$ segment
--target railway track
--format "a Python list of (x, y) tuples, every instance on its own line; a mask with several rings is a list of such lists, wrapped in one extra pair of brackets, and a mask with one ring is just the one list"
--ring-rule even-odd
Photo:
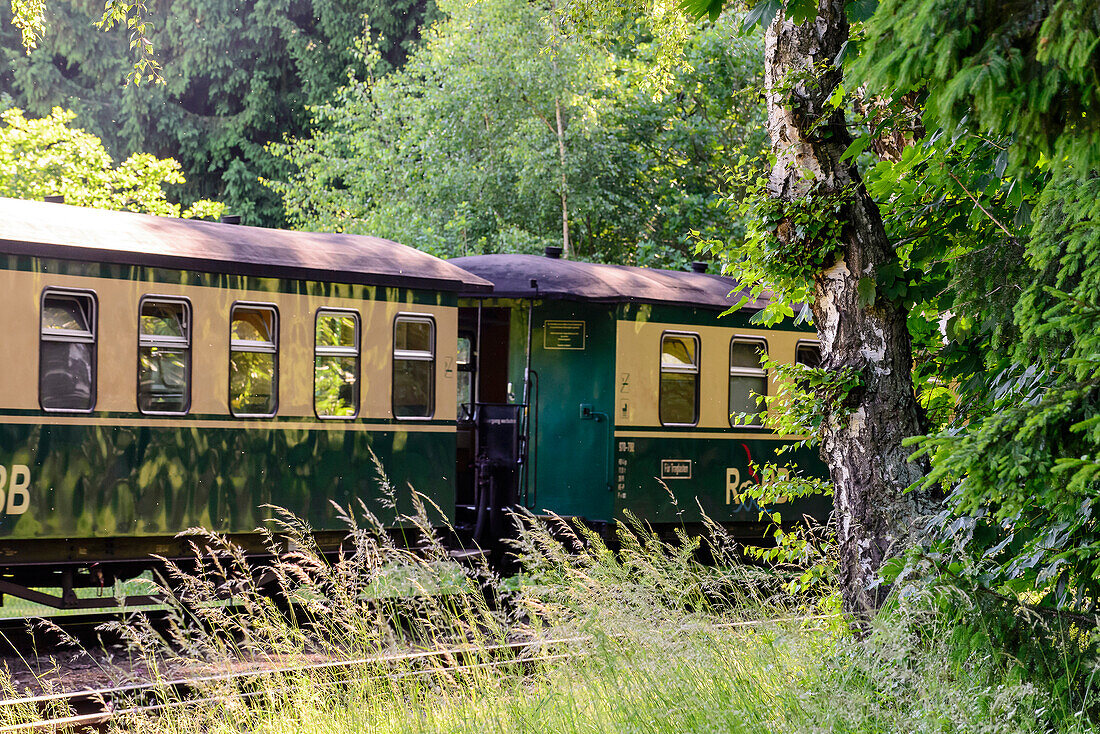
[(339, 685), (374, 675), (388, 674), (404, 677), (495, 667), (516, 666), (522, 667), (577, 656), (577, 650), (553, 651), (587, 641), (586, 636), (507, 643), (489, 646), (465, 647), (253, 669), (167, 681), (37, 696), (0, 701), (0, 716), (8, 720), (21, 716), (30, 719), (31, 712), (36, 712), (33, 720), (0, 726), (0, 734), (70, 731), (104, 729), (111, 720), (123, 716), (155, 713), (178, 707), (210, 705), (224, 700), (223, 696), (212, 696), (207, 692), (220, 688), (234, 690), (240, 699), (248, 700), (279, 693), (283, 688), (271, 685), (272, 677), (304, 675), (316, 676), (321, 685)]

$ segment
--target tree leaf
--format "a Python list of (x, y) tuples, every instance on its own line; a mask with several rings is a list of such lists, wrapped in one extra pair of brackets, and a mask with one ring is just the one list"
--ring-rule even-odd
[(681, 0), (679, 7), (691, 16), (697, 19), (707, 16), (713, 21), (717, 20), (725, 4), (725, 0)]
[(742, 20), (741, 26), (744, 31), (750, 29), (759, 23), (763, 26), (771, 25), (782, 6), (781, 0), (759, 0), (745, 15)]
[(817, 17), (817, 4), (816, 0), (790, 0), (787, 6), (786, 15), (793, 22), (797, 25), (803, 25), (816, 19)]
[(842, 161), (857, 157), (864, 152), (871, 142), (871, 137), (868, 135), (862, 135), (854, 140), (845, 150), (841, 157)]
[(857, 23), (866, 21), (873, 15), (878, 6), (878, 0), (855, 0), (846, 4), (846, 12), (850, 23)]
[(870, 308), (874, 303), (876, 295), (876, 283), (874, 278), (868, 277), (861, 277), (857, 285), (857, 298), (859, 307), (864, 308)]

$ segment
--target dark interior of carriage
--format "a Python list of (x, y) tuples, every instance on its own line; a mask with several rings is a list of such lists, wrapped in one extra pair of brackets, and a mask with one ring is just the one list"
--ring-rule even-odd
[(459, 336), (469, 340), (469, 356), (459, 370), (470, 373), (468, 386), (459, 385), (458, 427), (456, 481), (456, 527), (464, 541), (486, 548), (489, 540), (502, 537), (507, 525), (506, 509), (518, 503), (521, 472), (526, 450), (524, 414), (521, 390), (509, 384), (511, 309), (482, 307), (459, 309)]

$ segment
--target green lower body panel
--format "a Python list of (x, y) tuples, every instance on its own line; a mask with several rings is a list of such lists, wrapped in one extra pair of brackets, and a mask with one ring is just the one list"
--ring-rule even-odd
[(777, 458), (774, 450), (782, 444), (781, 440), (765, 437), (759, 439), (696, 437), (686, 432), (681, 435), (645, 437), (616, 437), (616, 517), (629, 512), (650, 523), (698, 523), (704, 513), (712, 520), (725, 524), (758, 524), (761, 512), (780, 512), (785, 523), (809, 515), (824, 523), (833, 506), (829, 497), (808, 497), (761, 508), (755, 500), (744, 497), (744, 490), (758, 482), (758, 475), (753, 466), (774, 463), (784, 466), (794, 464), (800, 472), (810, 476), (827, 477), (827, 471), (814, 449), (801, 448)]
[[(333, 503), (358, 510), (360, 501), (387, 524), (412, 508), (410, 484), (450, 515), (453, 507), (454, 429), (433, 431), (381, 430), (374, 431), (269, 427), (134, 427), (111, 425), (28, 425), (7, 423), (0, 428), (0, 540), (163, 537), (194, 527), (230, 534), (252, 533), (274, 515), (271, 506), (288, 509), (318, 531), (347, 529)], [(396, 489), (396, 510), (382, 491), (371, 451), (378, 457)]]

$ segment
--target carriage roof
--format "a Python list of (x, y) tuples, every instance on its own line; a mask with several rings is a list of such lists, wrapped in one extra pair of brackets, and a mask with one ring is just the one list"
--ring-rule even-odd
[[(544, 256), (512, 254), (469, 256), (448, 261), (493, 283), (492, 297), (511, 298), (534, 298), (611, 303), (644, 303), (677, 305), (719, 310), (724, 310), (738, 303), (747, 292), (734, 278), (704, 273), (583, 262)], [(744, 306), (749, 310), (761, 310), (768, 303), (768, 293)]]
[(447, 262), (410, 247), (381, 238), (357, 235), (291, 231), (105, 210), (54, 203), (0, 198), (0, 253), (267, 277), (470, 292), (489, 291), (492, 284)]

